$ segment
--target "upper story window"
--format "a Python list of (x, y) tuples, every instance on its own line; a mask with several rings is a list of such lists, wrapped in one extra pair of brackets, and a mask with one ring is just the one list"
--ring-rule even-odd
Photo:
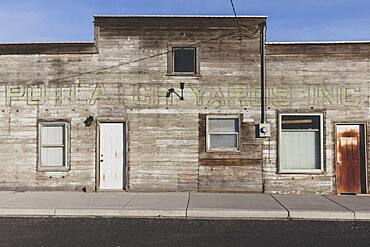
[(280, 122), (279, 127), (280, 131), (279, 146), (279, 164), (280, 172), (293, 173), (309, 173), (322, 172), (323, 166), (323, 125), (322, 114), (280, 114), (279, 117)]
[(196, 73), (196, 49), (194, 48), (173, 48), (174, 64), (173, 63), (174, 71), (176, 74), (178, 72), (183, 73)]
[(198, 49), (194, 47), (172, 47), (172, 52), (169, 53), (168, 66), (168, 74), (175, 75), (195, 75), (199, 73)]
[(207, 116), (207, 150), (226, 151), (234, 151), (239, 149), (239, 132), (240, 128), (239, 117), (235, 116)]

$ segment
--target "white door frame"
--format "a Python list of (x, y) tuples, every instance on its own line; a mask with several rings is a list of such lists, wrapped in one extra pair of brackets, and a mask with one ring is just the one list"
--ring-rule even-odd
[(122, 120), (97, 120), (96, 131), (96, 165), (95, 169), (96, 173), (95, 180), (96, 180), (95, 185), (95, 189), (97, 192), (100, 191), (106, 191), (100, 189), (100, 130), (101, 124), (108, 123), (118, 123), (123, 124), (123, 129), (124, 133), (123, 139), (124, 143), (123, 144), (123, 148), (125, 153), (123, 159), (124, 157), (124, 162), (123, 175), (122, 173), (123, 178), (123, 182), (121, 190), (126, 190), (127, 192), (128, 184), (128, 169), (127, 158), (128, 154), (127, 135), (127, 122)]

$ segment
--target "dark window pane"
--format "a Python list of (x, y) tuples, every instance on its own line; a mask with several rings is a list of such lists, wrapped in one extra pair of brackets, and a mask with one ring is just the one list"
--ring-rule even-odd
[(282, 116), (282, 129), (320, 129), (320, 116), (300, 115), (286, 115)]
[(174, 48), (173, 53), (174, 51), (174, 72), (191, 72), (195, 73), (195, 48)]

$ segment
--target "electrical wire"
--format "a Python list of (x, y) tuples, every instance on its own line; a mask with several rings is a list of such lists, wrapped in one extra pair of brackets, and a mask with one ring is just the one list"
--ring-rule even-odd
[[(238, 30), (233, 32), (228, 33), (205, 40), (188, 45), (188, 47), (194, 47), (206, 43), (224, 38), (229, 36), (232, 38), (246, 38), (253, 39), (259, 37), (259, 26), (255, 29), (241, 24), (238, 19), (236, 9), (233, 0), (230, 0)], [(119, 63), (116, 65), (105, 67), (100, 69), (96, 69), (63, 77), (49, 80), (52, 83), (70, 79), (78, 77), (85, 75), (97, 73), (96, 74), (102, 73), (104, 71), (124, 66), (154, 58), (165, 55), (173, 51), (168, 49), (167, 51), (159, 53), (149, 56), (125, 62)]]
[(236, 8), (234, 4), (233, 0), (230, 0), (230, 2), (234, 15), (236, 24), (238, 27), (240, 31), (240, 35), (238, 37), (256, 38), (260, 35), (258, 33), (259, 31), (259, 27), (258, 27), (255, 29), (251, 29), (251, 28), (241, 24), (238, 19), (237, 14)]
[[(50, 83), (53, 83), (78, 77), (85, 75), (97, 73), (96, 74), (102, 73), (104, 71), (124, 66), (143, 61), (164, 55), (166, 55), (171, 52), (173, 51), (171, 50), (166, 50), (166, 51), (142, 58), (137, 59), (125, 62), (119, 63), (116, 65), (114, 65), (106, 67), (100, 69), (96, 69), (76, 74), (54, 79), (49, 80)], [(212, 41), (219, 40), (226, 37), (230, 36), (235, 38), (236, 37), (241, 37), (242, 35), (240, 31), (240, 30), (232, 32), (231, 32), (220, 35), (212, 38), (187, 45), (187, 47), (195, 47), (201, 44), (207, 43)]]
[[(190, 47), (198, 46), (198, 45), (221, 39), (229, 36), (232, 38), (246, 38), (253, 39), (259, 37), (259, 25), (257, 28), (253, 29), (250, 27), (240, 24), (237, 15), (236, 9), (233, 0), (230, 0), (235, 19), (238, 29), (238, 31), (228, 33), (215, 37), (202, 41), (188, 45)], [(79, 73), (74, 75), (67, 76), (60, 78), (50, 80), (51, 83), (69, 79), (82, 76), (84, 75), (96, 73), (97, 74), (101, 73), (104, 71), (128, 65), (157, 57), (164, 55), (166, 55), (171, 52), (171, 50), (167, 50), (167, 51), (159, 53), (146, 57), (133, 60), (127, 62), (123, 62), (116, 65), (110, 66), (95, 70), (91, 70), (86, 72)]]
[(237, 15), (236, 10), (234, 5), (233, 0), (230, 0), (231, 5), (234, 13), (235, 18), (237, 18)]

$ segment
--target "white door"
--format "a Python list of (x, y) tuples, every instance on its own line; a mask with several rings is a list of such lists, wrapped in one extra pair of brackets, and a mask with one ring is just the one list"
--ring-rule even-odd
[(121, 190), (124, 188), (125, 164), (124, 139), (125, 129), (123, 123), (100, 123), (100, 145), (99, 164), (100, 183), (99, 188), (103, 190)]

